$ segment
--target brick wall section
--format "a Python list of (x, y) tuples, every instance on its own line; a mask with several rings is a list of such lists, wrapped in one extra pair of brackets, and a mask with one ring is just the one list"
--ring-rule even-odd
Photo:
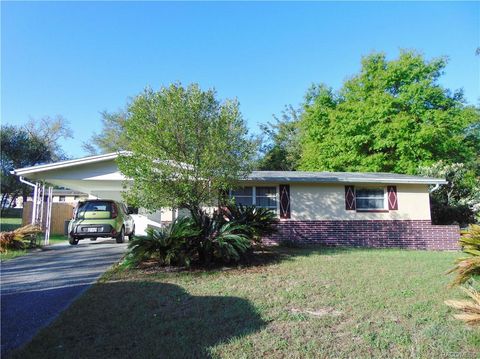
[(330, 220), (299, 221), (286, 220), (278, 223), (278, 233), (263, 239), (267, 243), (277, 243), (283, 240), (290, 240), (297, 241), (302, 244), (318, 244), (328, 246), (345, 246), (381, 248), (386, 247), (395, 247), (415, 249), (444, 250), (450, 250), (459, 249), (457, 241), (460, 235), (458, 225), (432, 225), (429, 220)]

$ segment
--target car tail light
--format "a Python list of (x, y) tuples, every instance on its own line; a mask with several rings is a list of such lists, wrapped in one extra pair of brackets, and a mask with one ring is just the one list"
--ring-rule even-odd
[(118, 213), (118, 211), (117, 207), (115, 203), (112, 203), (112, 208), (111, 215), (112, 219), (117, 217)]

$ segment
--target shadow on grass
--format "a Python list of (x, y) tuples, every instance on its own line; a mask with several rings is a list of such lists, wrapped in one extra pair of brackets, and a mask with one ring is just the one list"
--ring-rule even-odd
[(185, 292), (181, 287), (170, 284), (144, 281), (140, 282), (110, 282), (97, 284), (76, 302), (49, 327), (40, 332), (28, 346), (14, 353), (13, 357), (20, 358), (38, 357), (39, 352), (44, 357), (72, 358), (87, 357), (108, 358), (161, 358), (210, 357), (209, 348), (220, 343), (261, 330), (266, 325), (254, 308), (247, 300), (235, 297), (215, 296), (193, 296)]
[(160, 265), (156, 260), (145, 261), (137, 267), (128, 268), (122, 264), (112, 271), (112, 274), (127, 270), (140, 270), (145, 274), (168, 273), (183, 273), (181, 272), (196, 273), (214, 272), (235, 269), (259, 268), (280, 263), (287, 261), (293, 260), (297, 257), (306, 257), (314, 255), (340, 255), (338, 254), (365, 252), (379, 250), (372, 248), (342, 247), (327, 247), (316, 245), (306, 245), (295, 247), (287, 247), (279, 245), (271, 246), (257, 246), (251, 253), (247, 255), (238, 262), (226, 263), (213, 263), (206, 265), (194, 262), (191, 267), (167, 266)]

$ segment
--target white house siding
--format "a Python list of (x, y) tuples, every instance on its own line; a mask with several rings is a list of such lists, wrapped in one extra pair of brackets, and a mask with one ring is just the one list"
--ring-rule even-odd
[[(291, 212), (291, 220), (400, 220), (430, 220), (430, 209), (428, 185), (408, 184), (401, 184), (397, 185), (398, 204), (398, 210), (391, 210), (385, 213), (369, 212), (358, 212), (345, 209), (345, 186), (342, 184), (290, 184), (290, 190)], [(358, 187), (365, 187), (365, 186), (357, 184), (352, 184)], [(383, 185), (370, 185), (368, 186), (378, 187)]]

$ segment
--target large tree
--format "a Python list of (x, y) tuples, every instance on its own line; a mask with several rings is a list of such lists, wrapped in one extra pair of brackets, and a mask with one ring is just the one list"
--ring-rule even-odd
[(83, 149), (92, 155), (103, 153), (115, 152), (117, 151), (124, 150), (128, 147), (125, 132), (125, 123), (129, 112), (125, 110), (119, 110), (115, 112), (102, 111), (101, 114), (102, 130), (98, 133), (94, 133), (89, 141), (83, 143)]
[(286, 106), (280, 117), (274, 116), (274, 122), (270, 122), (265, 125), (261, 125), (261, 129), (263, 133), (263, 137), (262, 145), (260, 149), (260, 156), (256, 166), (259, 170), (279, 170), (288, 171), (295, 170), (298, 166), (300, 158), (299, 135), (298, 137), (299, 127), (299, 117), (300, 111), (293, 108), (292, 105)]
[(71, 137), (71, 131), (66, 120), (58, 116), (54, 118), (47, 117), (37, 120), (30, 120), (26, 125), (22, 126), (2, 125), (0, 132), (1, 146), (1, 208), (2, 212), (7, 208), (13, 205), (18, 196), (26, 196), (30, 194), (31, 188), (21, 183), (16, 176), (12, 175), (10, 171), (16, 168), (21, 168), (56, 161), (66, 158), (58, 142), (62, 138), (67, 138)]
[(447, 62), (444, 58), (428, 61), (420, 54), (410, 51), (402, 51), (398, 59), (389, 61), (384, 54), (375, 53), (363, 58), (360, 73), (346, 81), (340, 91), (336, 92), (323, 85), (314, 86), (307, 94), (301, 124), (302, 155), (300, 161), (300, 169), (308, 170), (355, 171), (379, 171), (415, 174), (420, 166), (428, 166), (440, 160), (450, 163), (468, 163), (478, 157), (480, 147), (478, 135), (479, 113), (477, 108), (467, 105), (461, 91), (452, 92), (440, 85), (439, 81)]
[(156, 91), (148, 89), (136, 97), (128, 107), (128, 115), (125, 124), (125, 133), (129, 152), (118, 157), (119, 170), (134, 181), (127, 184), (126, 198), (129, 203), (154, 210), (164, 207), (187, 208), (193, 213), (198, 213), (202, 205), (213, 205), (222, 193), (235, 183), (237, 179), (249, 173), (252, 157), (255, 151), (253, 143), (247, 136), (247, 130), (239, 109), (239, 103), (234, 100), (219, 101), (214, 90), (202, 91), (196, 84), (185, 87), (179, 84), (174, 84)]

